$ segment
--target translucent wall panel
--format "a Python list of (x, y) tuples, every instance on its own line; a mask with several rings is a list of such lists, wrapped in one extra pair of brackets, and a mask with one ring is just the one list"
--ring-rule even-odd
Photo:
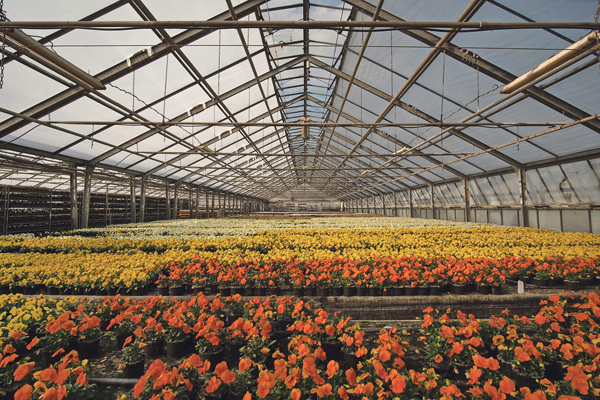
[(589, 210), (562, 210), (562, 227), (563, 231), (568, 232), (590, 232), (590, 219)]

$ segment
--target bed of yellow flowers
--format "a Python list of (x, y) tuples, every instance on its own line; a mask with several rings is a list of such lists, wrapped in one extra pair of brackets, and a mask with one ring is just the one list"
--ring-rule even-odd
[(0, 238), (0, 286), (32, 287), (36, 285), (98, 288), (135, 288), (155, 281), (166, 266), (175, 260), (186, 264), (193, 258), (213, 259), (224, 265), (235, 265), (238, 261), (251, 259), (260, 262), (295, 259), (300, 261), (333, 259), (339, 257), (360, 261), (370, 259), (375, 256), (395, 258), (410, 257), (430, 258), (449, 257), (464, 259), (479, 257), (498, 259), (508, 256), (525, 257), (540, 261), (549, 257), (590, 258), (600, 255), (600, 235), (581, 233), (561, 233), (544, 230), (513, 228), (429, 228), (425, 229), (316, 229), (267, 231), (239, 238), (209, 239), (180, 239), (169, 237), (162, 239), (140, 239), (88, 238), (68, 236), (39, 238), (16, 236)]

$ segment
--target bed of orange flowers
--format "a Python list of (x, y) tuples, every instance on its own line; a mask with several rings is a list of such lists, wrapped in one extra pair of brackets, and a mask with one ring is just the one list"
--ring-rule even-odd
[[(459, 311), (425, 309), (419, 329), (410, 331), (395, 327), (373, 332), (354, 324), (340, 313), (330, 314), (321, 309), (313, 310), (307, 302), (290, 297), (255, 298), (244, 302), (240, 296), (210, 298), (200, 294), (185, 302), (153, 297), (140, 301), (119, 297), (107, 298), (100, 304), (74, 299), (61, 303), (49, 313), (44, 321), (35, 321), (19, 330), (3, 333), (0, 366), (2, 390), (14, 390), (16, 399), (53, 399), (94, 397), (94, 388), (88, 384), (87, 362), (71, 349), (75, 340), (102, 326), (104, 334), (127, 335), (125, 350), (140, 343), (150, 347), (150, 342), (166, 338), (190, 341), (194, 344), (185, 356), (168, 364), (161, 355), (147, 360), (145, 371), (131, 393), (122, 394), (119, 399), (194, 399), (201, 395), (206, 398), (275, 399), (416, 399), (556, 399), (561, 400), (592, 399), (600, 396), (600, 349), (599, 345), (600, 297), (594, 293), (575, 299), (567, 293), (552, 296), (541, 303), (538, 314), (527, 316), (512, 315), (508, 310), (488, 320), (478, 320)], [(46, 365), (40, 354), (55, 342), (62, 343), (53, 356), (60, 358)], [(1, 299), (16, 304), (17, 298)]]
[(527, 280), (534, 277), (542, 279), (555, 279), (559, 281), (578, 281), (582, 279), (596, 279), (600, 273), (600, 257), (576, 258), (549, 257), (538, 261), (528, 257), (478, 258), (458, 259), (453, 257), (435, 258), (402, 257), (398, 258), (372, 256), (371, 258), (359, 261), (343, 257), (328, 259), (302, 261), (295, 259), (280, 259), (264, 262), (251, 259), (240, 260), (232, 264), (221, 263), (217, 260), (194, 257), (189, 263), (175, 262), (169, 263), (157, 283), (164, 286), (188, 284), (202, 287), (209, 284), (230, 287), (260, 288), (279, 287), (282, 281), (286, 281), (295, 287), (338, 287), (357, 286), (382, 288), (403, 287), (419, 287), (442, 286), (448, 284), (463, 285), (472, 283), (487, 286), (500, 286), (505, 284), (507, 280)]

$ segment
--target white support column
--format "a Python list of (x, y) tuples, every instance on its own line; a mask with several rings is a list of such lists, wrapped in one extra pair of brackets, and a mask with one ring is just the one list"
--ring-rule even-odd
[(135, 183), (135, 182), (133, 176), (130, 182), (130, 222), (133, 223), (137, 222), (136, 207)]
[(209, 218), (210, 207), (209, 206), (209, 192), (207, 191), (205, 191), (205, 209), (206, 213), (205, 217), (208, 218)]
[(178, 195), (179, 189), (179, 183), (176, 183), (174, 189), (174, 193), (173, 208), (172, 219), (178, 219), (178, 205), (179, 199)]
[(465, 206), (464, 210), (465, 216), (464, 221), (469, 223), (470, 219), (470, 195), (469, 182), (468, 177), (467, 179), (463, 179), (464, 192)]
[(147, 178), (148, 177), (144, 176), (142, 178), (140, 192), (140, 196), (139, 217), (139, 222), (144, 222), (145, 220), (146, 198), (146, 192)]
[(94, 169), (93, 165), (86, 168), (84, 179), (84, 186), (82, 202), (81, 228), (85, 229), (89, 227), (89, 218), (90, 206), (92, 173)]
[(170, 193), (170, 189), (168, 184), (166, 184), (166, 190), (165, 188), (166, 194), (166, 219), (169, 220), (171, 219), (171, 206)]
[(435, 191), (434, 186), (432, 183), (430, 186), (431, 210), (432, 210), (432, 219), (435, 219)]
[(78, 210), (77, 187), (77, 177), (76, 173), (70, 173), (70, 197), (71, 219), (71, 229), (78, 229), (79, 225), (78, 216)]
[(211, 209), (210, 213), (211, 219), (214, 215), (215, 205), (215, 194), (216, 193), (212, 192)]
[(199, 218), (199, 189), (200, 188), (196, 187), (195, 192), (195, 209), (194, 218)]
[(409, 193), (409, 212), (410, 218), (414, 218), (414, 214), (413, 199), (413, 193), (412, 189), (408, 189)]
[(520, 199), (520, 205), (522, 217), (520, 222), (522, 227), (530, 227), (529, 219), (527, 203), (527, 191), (526, 170), (523, 168), (518, 168), (517, 171), (519, 181)]

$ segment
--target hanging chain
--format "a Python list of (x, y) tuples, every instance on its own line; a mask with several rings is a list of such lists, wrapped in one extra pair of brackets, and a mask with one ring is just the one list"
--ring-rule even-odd
[[(446, 53), (444, 50), (443, 60), (442, 81), (441, 101), (440, 122), (441, 123), (443, 123), (443, 114), (444, 104), (445, 84), (445, 78), (446, 58)], [(441, 146), (443, 149), (443, 135), (441, 138)], [(440, 127), (441, 131), (442, 133), (443, 131), (443, 127)]]
[(479, 65), (477, 68), (477, 111), (480, 111), (480, 76)]
[[(594, 22), (597, 23), (600, 17), (600, 0), (598, 2), (598, 6), (596, 12), (594, 16)], [(597, 46), (600, 46), (600, 34), (599, 30), (596, 30), (595, 33), (597, 44)], [(599, 62), (600, 60), (600, 54), (599, 56)]]
[[(390, 60), (391, 88), (391, 95), (393, 99), (395, 95), (394, 86), (394, 76), (393, 55), (393, 31), (390, 30)], [(396, 104), (393, 104), (394, 110), (394, 123), (397, 123), (397, 109)], [(398, 150), (398, 146), (396, 141), (394, 141), (395, 145), (396, 145), (395, 148), (396, 152)], [(394, 132), (397, 131), (397, 127), (396, 130), (393, 130)]]
[(134, 68), (132, 75), (132, 111), (135, 112), (135, 70)]
[(163, 117), (163, 123), (165, 122), (166, 102), (167, 87), (168, 79), (169, 58), (169, 54), (167, 54), (166, 59), (165, 77), (164, 84), (163, 103), (163, 113), (162, 111)]
[(218, 82), (217, 93), (220, 97), (220, 87), (221, 67), (221, 30), (219, 30), (218, 45)]
[[(4, 67), (5, 57), (6, 45), (6, 41), (5, 28), (2, 31), (2, 41), (1, 50), (2, 52), (0, 60), (0, 89), (2, 89), (4, 81)], [(0, 21), (9, 21), (6, 15), (6, 11), (4, 9), (4, 0), (0, 0)]]

